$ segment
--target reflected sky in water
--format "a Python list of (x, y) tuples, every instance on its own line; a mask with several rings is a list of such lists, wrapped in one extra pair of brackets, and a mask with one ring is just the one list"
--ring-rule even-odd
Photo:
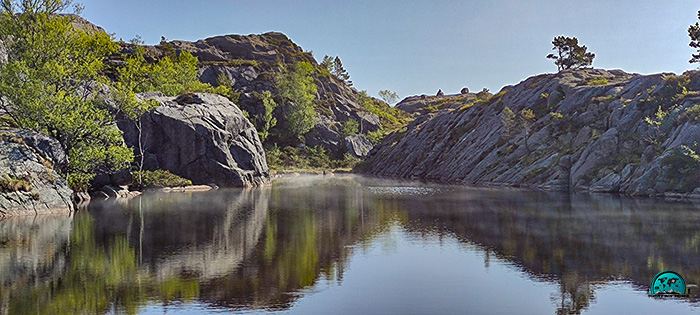
[(481, 189), (368, 179), (354, 176), (318, 177), (291, 178), (276, 182), (272, 188), (224, 190), (186, 194), (149, 194), (128, 201), (93, 203), (88, 210), (69, 216), (14, 218), (0, 222), (0, 314), (67, 314), (82, 313), (183, 314), (221, 312), (254, 313), (276, 312), (301, 314), (428, 313), (526, 314), (700, 312), (696, 296), (683, 300), (658, 300), (646, 296), (647, 285), (656, 273), (668, 269), (676, 270), (690, 283), (700, 283), (700, 208), (692, 203), (627, 198), (605, 195), (574, 195), (506, 189)]

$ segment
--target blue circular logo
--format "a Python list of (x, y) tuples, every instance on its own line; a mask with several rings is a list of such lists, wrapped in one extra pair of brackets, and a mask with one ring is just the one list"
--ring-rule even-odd
[(667, 294), (680, 295), (686, 295), (686, 284), (683, 278), (677, 273), (673, 271), (668, 270), (659, 273), (655, 277), (651, 284), (650, 291), (650, 295), (663, 295)]

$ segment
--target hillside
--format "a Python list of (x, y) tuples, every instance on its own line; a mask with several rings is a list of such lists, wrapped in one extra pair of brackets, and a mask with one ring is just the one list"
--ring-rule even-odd
[(471, 185), (496, 186), (518, 186), (557, 190), (578, 190), (652, 196), (686, 194), (700, 187), (700, 159), (696, 153), (700, 136), (700, 72), (690, 72), (680, 76), (671, 74), (637, 75), (614, 70), (585, 69), (531, 77), (514, 86), (507, 86), (494, 96), (467, 98), (438, 106), (445, 98), (433, 97), (429, 106), (434, 109), (418, 116), (406, 129), (392, 134), (370, 152), (369, 157), (355, 169), (363, 173), (389, 177), (422, 179)]
[[(281, 147), (289, 145), (298, 147), (298, 143), (286, 141), (283, 136), (285, 132), (284, 126), (288, 118), (286, 112), (290, 102), (280, 96), (277, 81), (279, 77), (288, 68), (300, 62), (309, 63), (313, 69), (312, 77), (318, 91), (313, 102), (314, 109), (317, 114), (313, 128), (304, 135), (302, 143), (310, 147), (321, 146), (336, 157), (340, 157), (352, 147), (352, 141), (346, 140), (342, 130), (344, 124), (351, 120), (357, 122), (358, 128), (357, 133), (364, 135), (374, 133), (372, 137), (377, 138), (404, 125), (408, 116), (380, 101), (370, 97), (354, 88), (345, 80), (341, 80), (318, 63), (311, 52), (305, 51), (282, 33), (271, 32), (258, 35), (228, 35), (209, 38), (194, 42), (180, 41), (163, 41), (158, 45), (147, 47), (150, 56), (153, 60), (186, 50), (199, 59), (199, 80), (217, 87), (220, 83), (230, 85), (238, 98), (237, 105), (248, 114), (252, 121), (257, 125), (257, 118), (264, 114), (265, 108), (260, 95), (265, 91), (270, 91), (278, 105), (273, 114), (277, 121), (265, 143), (267, 148), (275, 144)], [(123, 44), (125, 53), (129, 51), (131, 45)], [(362, 137), (367, 144), (371, 147), (371, 143)]]

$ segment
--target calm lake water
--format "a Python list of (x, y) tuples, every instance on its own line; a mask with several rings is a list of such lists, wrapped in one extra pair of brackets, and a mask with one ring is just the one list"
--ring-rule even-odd
[(687, 283), (700, 284), (700, 204), (624, 198), (618, 196), (565, 194), (502, 189), (480, 189), (367, 179), (353, 176), (317, 177), (278, 180), (272, 188), (223, 190), (197, 193), (149, 194), (124, 202), (99, 202), (71, 216), (45, 216), (0, 220), (0, 314), (67, 314), (92, 313), (169, 314), (279, 312), (301, 314), (580, 314), (700, 313), (699, 299), (663, 300), (647, 297), (648, 286), (656, 273), (671, 269), (683, 275)]

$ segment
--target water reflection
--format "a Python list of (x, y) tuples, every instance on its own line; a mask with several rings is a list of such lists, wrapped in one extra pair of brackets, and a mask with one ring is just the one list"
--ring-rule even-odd
[(557, 288), (548, 302), (561, 314), (579, 313), (595, 304), (597, 287), (612, 280), (630, 281), (642, 291), (657, 272), (671, 268), (683, 275), (688, 283), (700, 283), (700, 213), (694, 204), (603, 196), (574, 195), (510, 190), (489, 190), (379, 181), (353, 177), (316, 178), (277, 182), (273, 188), (224, 190), (189, 194), (151, 194), (120, 203), (109, 202), (92, 204), (87, 212), (79, 212), (75, 216), (15, 218), (0, 222), (0, 314), (60, 314), (118, 312), (133, 314), (154, 303), (165, 306), (198, 300), (198, 305), (233, 310), (287, 310), (321, 280), (341, 286), (351, 257), (378, 243), (385, 249), (395, 246), (392, 236), (398, 228), (420, 239), (456, 239), (483, 254), (483, 265), (473, 266), (474, 270), (490, 270), (492, 259), (508, 262), (533, 281), (556, 284)]

